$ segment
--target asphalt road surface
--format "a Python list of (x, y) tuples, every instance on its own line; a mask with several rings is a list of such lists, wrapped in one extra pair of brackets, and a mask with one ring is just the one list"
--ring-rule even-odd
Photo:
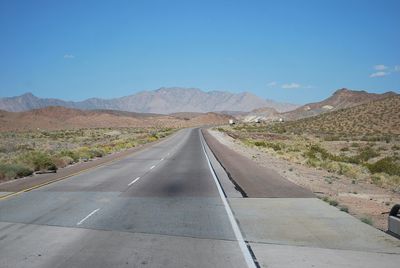
[(202, 147), (200, 130), (196, 129), (186, 129), (158, 144), (123, 159), (52, 184), (21, 194), (0, 201), (0, 267), (155, 267), (247, 267), (246, 258), (234, 228)]

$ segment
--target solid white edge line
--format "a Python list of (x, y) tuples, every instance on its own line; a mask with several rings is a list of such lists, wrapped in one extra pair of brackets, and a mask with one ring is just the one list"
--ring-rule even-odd
[(133, 180), (133, 181), (128, 184), (128, 186), (130, 186), (140, 179), (140, 177), (137, 177), (137, 178)]
[(215, 183), (217, 187), (219, 194), (223, 203), (233, 230), (238, 243), (243, 255), (248, 267), (255, 268), (256, 268), (256, 266), (244, 240), (241, 232), (233, 215), (233, 213), (220, 185), (215, 173), (213, 169), (212, 168), (210, 160), (205, 150), (205, 147), (202, 140), (201, 139), (202, 147), (203, 151), (206, 157), (208, 165)]
[(100, 210), (99, 208), (93, 211), (88, 215), (80, 221), (76, 224), (79, 225), (80, 225), (91, 216), (96, 213), (96, 212)]

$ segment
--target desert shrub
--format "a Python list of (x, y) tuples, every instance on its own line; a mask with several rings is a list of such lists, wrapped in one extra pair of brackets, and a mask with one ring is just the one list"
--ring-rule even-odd
[(318, 167), (320, 165), (320, 161), (318, 159), (314, 158), (309, 158), (308, 160), (307, 158), (306, 164), (309, 166), (314, 167)]
[(321, 167), (329, 172), (334, 172), (338, 173), (340, 170), (340, 168), (339, 163), (333, 161), (325, 160), (323, 161), (321, 161), (320, 165)]
[(352, 142), (350, 146), (353, 147), (360, 147), (360, 144), (358, 143), (353, 142), (353, 144)]
[(88, 159), (92, 158), (90, 156), (90, 148), (85, 146), (83, 147), (81, 147), (76, 150), (78, 151), (76, 151), (80, 159)]
[(336, 205), (337, 207), (339, 203), (337, 202), (339, 201), (334, 200), (330, 200), (329, 203), (331, 205), (336, 207)]
[(10, 142), (3, 144), (0, 146), (0, 153), (10, 153), (14, 152), (18, 150), (18, 145), (14, 143)]
[(254, 144), (255, 146), (260, 147), (266, 147), (267, 146), (265, 142), (263, 141), (255, 141)]
[(375, 175), (371, 176), (371, 181), (375, 184), (379, 186), (381, 186), (383, 184), (383, 180), (381, 176), (378, 175), (380, 174), (373, 174)]
[[(342, 166), (341, 173), (339, 174), (342, 174), (348, 177), (354, 179), (356, 179), (363, 175), (363, 168), (358, 166), (351, 166), (353, 165), (343, 163)], [(353, 185), (354, 183), (355, 185), (355, 180), (353, 180), (354, 181)]]
[(337, 155), (331, 155), (330, 159), (340, 162), (355, 164), (360, 164), (360, 160), (357, 156), (353, 156)]
[(54, 164), (58, 167), (56, 168), (62, 168), (67, 166), (73, 163), (74, 163), (74, 161), (71, 157), (67, 156), (62, 156), (60, 157), (54, 157), (53, 160)]
[(372, 158), (379, 156), (380, 154), (373, 149), (373, 148), (368, 146), (360, 150), (358, 155), (356, 156), (360, 161), (364, 161), (365, 162)]
[(158, 137), (156, 136), (151, 136), (147, 138), (147, 142), (153, 142), (158, 140)]
[(253, 141), (249, 139), (244, 138), (240, 140), (242, 141), (241, 142), (245, 145), (250, 147), (254, 145), (254, 142)]
[(149, 135), (150, 133), (150, 138), (155, 138), (156, 140), (159, 139), (159, 135), (157, 131), (150, 131)]
[(5, 179), (3, 178), (11, 179), (23, 177), (31, 175), (33, 173), (32, 169), (29, 168), (21, 164), (0, 164), (0, 179)]
[(105, 153), (102, 149), (98, 148), (91, 148), (89, 151), (90, 158), (98, 157), (102, 157), (106, 154)]
[(109, 154), (113, 152), (113, 146), (109, 145), (102, 145), (101, 148), (104, 152), (105, 154)]
[(279, 151), (281, 150), (283, 146), (281, 144), (275, 143), (267, 143), (267, 146), (271, 148), (275, 151)]
[(346, 207), (344, 206), (340, 208), (340, 212), (341, 211), (348, 213), (349, 213), (349, 209)]
[(339, 136), (335, 135), (330, 135), (323, 137), (323, 140), (326, 141), (337, 141), (341, 140)]
[(329, 203), (330, 200), (329, 197), (325, 196), (322, 198), (323, 201)]
[(326, 149), (322, 148), (321, 146), (316, 144), (313, 144), (309, 146), (308, 150), (305, 154), (306, 157), (310, 159), (322, 159), (324, 160), (328, 158), (330, 154), (328, 153)]
[(400, 176), (400, 163), (396, 162), (394, 158), (390, 157), (386, 157), (372, 164), (368, 164), (366, 165), (370, 172), (374, 174), (375, 173), (385, 173), (391, 175), (395, 175)]
[(349, 147), (344, 147), (340, 149), (340, 151), (345, 152), (345, 151), (349, 151)]
[(400, 150), (400, 146), (396, 145), (393, 145), (391, 149), (394, 150)]
[(58, 153), (59, 157), (69, 157), (74, 160), (72, 161), (74, 162), (78, 162), (79, 160), (79, 154), (75, 151), (73, 151), (65, 149), (63, 150), (61, 150), (59, 154)]
[(32, 168), (36, 171), (43, 170), (57, 170), (57, 168), (51, 156), (47, 152), (39, 151), (31, 151), (20, 156), (19, 161), (20, 162), (25, 164)]

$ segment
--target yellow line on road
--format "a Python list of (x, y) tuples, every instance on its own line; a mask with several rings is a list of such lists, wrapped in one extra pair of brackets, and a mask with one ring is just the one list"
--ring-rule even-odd
[[(110, 164), (121, 159), (130, 155), (132, 154), (127, 154), (129, 155), (122, 156), (98, 165), (85, 169), (82, 170), (62, 177), (30, 187), (16, 192), (11, 193), (6, 195), (0, 196), (0, 200), (3, 200), (19, 194), (33, 190), (47, 185), (55, 182), (63, 180), (70, 177), (75, 176), (93, 169), (101, 167), (105, 165)], [(131, 153), (134, 154), (138, 152), (136, 152)]]
[(177, 131), (170, 136), (155, 143), (150, 146), (143, 148), (139, 148), (139, 150), (126, 155), (117, 157), (114, 159), (98, 165), (85, 169), (82, 170), (75, 173), (64, 176), (60, 178), (56, 179), (36, 185), (22, 190), (1, 196), (0, 197), (0, 201), (20, 194), (26, 192), (42, 187), (55, 182), (63, 180), (70, 177), (75, 176), (93, 169), (101, 167), (107, 165), (124, 158), (146, 150), (156, 144), (158, 144), (162, 143), (171, 138), (175, 136), (179, 131)]

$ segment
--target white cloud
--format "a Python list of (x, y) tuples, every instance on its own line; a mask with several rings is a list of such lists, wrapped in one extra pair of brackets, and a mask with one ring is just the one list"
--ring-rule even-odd
[(370, 76), (370, 78), (381, 77), (383, 77), (389, 75), (390, 73), (382, 71), (377, 71), (379, 72), (372, 73)]
[(73, 59), (76, 57), (74, 55), (70, 54), (65, 54), (64, 57), (64, 59)]
[(287, 84), (283, 84), (281, 87), (281, 88), (286, 89), (291, 89), (300, 88), (301, 86), (300, 84), (296, 83), (292, 83), (294, 82)]
[(378, 64), (380, 65), (375, 65), (373, 68), (378, 71), (382, 71), (388, 69), (388, 67), (382, 64)]
[(278, 83), (275, 81), (273, 81), (269, 83), (268, 82), (267, 87), (273, 87), (277, 85)]
[(394, 68), (394, 71), (399, 72), (400, 72), (400, 65), (396, 65)]

